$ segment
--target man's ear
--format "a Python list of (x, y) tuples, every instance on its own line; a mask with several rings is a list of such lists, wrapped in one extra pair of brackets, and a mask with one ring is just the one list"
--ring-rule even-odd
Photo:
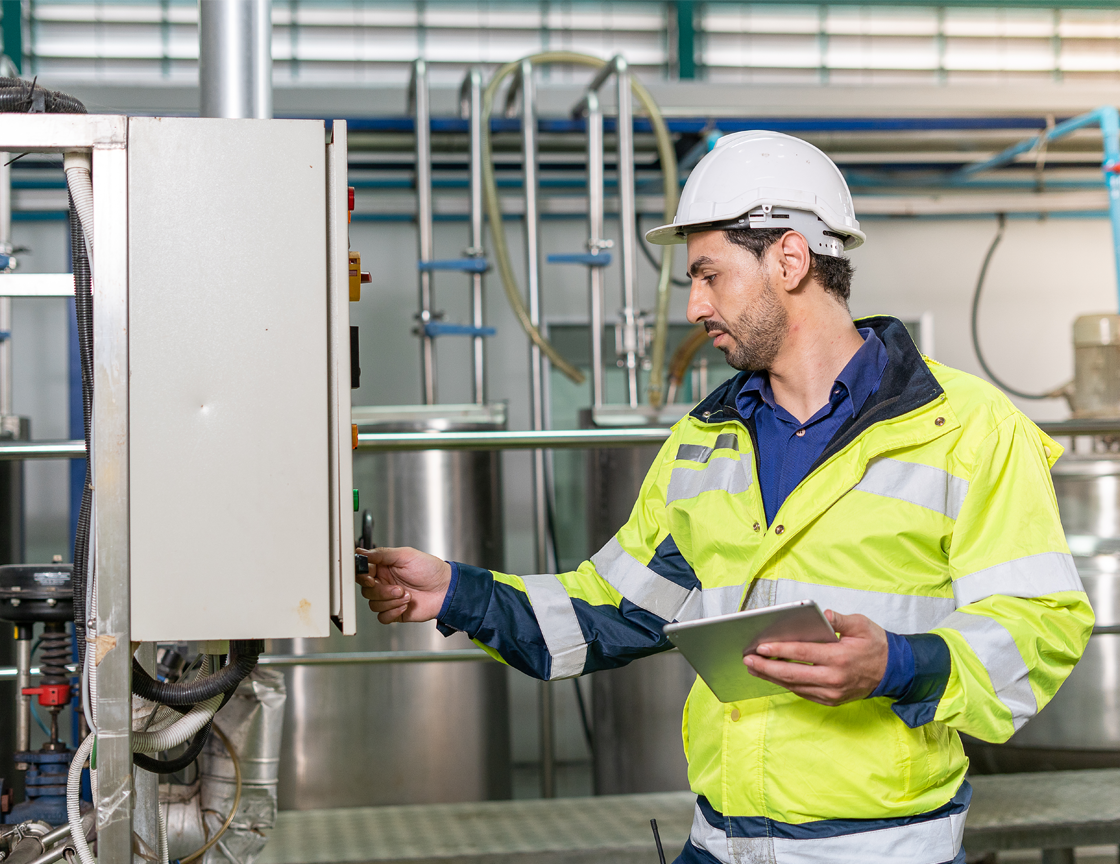
[(773, 256), (771, 272), (777, 277), (778, 284), (786, 291), (796, 290), (805, 280), (810, 272), (812, 263), (807, 240), (797, 231), (787, 231), (771, 248)]

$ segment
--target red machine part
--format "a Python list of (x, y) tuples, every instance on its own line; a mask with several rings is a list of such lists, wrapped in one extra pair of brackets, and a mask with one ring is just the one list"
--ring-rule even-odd
[(68, 704), (71, 697), (71, 688), (69, 684), (49, 684), (36, 687), (22, 689), (22, 695), (38, 695), (40, 705), (51, 707)]

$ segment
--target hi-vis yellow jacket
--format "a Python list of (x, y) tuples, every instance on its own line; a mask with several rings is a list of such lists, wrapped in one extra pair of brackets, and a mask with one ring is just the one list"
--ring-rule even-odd
[(843, 427), (768, 526), (759, 489), (753, 431), (734, 409), (746, 372), (730, 380), (677, 424), (648, 474), (629, 521), (606, 546), (572, 573), (518, 577), (460, 565), (439, 623), (442, 629), (464, 631), (495, 656), (537, 678), (562, 678), (613, 667), (667, 648), (663, 624), (807, 598), (841, 613), (862, 613), (895, 634), (922, 634), (950, 659), (940, 680), (921, 682), (908, 699), (873, 698), (829, 708), (786, 694), (722, 705), (698, 678), (684, 708), (683, 736), (691, 787), (700, 796), (691, 841), (698, 861), (947, 862), (957, 857), (970, 792), (959, 731), (993, 743), (1004, 741), (1049, 702), (1084, 650), (1094, 619), (1064, 538), (1049, 470), (1062, 450), (992, 387), (974, 377), (924, 359), (896, 319), (878, 316), (857, 322), (877, 332), (890, 358), (879, 389)]

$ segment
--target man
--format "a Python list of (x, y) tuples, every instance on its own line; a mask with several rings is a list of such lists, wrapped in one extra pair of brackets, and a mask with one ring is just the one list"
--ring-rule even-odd
[(538, 678), (560, 678), (616, 666), (667, 648), (664, 624), (807, 598), (828, 609), (838, 644), (765, 644), (744, 660), (753, 674), (789, 688), (781, 695), (724, 705), (697, 679), (685, 707), (683, 734), (691, 787), (699, 795), (691, 837), (677, 862), (866, 862), (928, 864), (964, 861), (961, 840), (970, 794), (959, 731), (993, 742), (1004, 741), (1051, 699), (1084, 650), (1094, 619), (1063, 536), (1048, 470), (1062, 450), (990, 385), (921, 357), (900, 321), (884, 316), (852, 322), (847, 305), (852, 269), (842, 252), (864, 241), (841, 173), (823, 153), (805, 142), (778, 133), (749, 132), (723, 137), (689, 177), (674, 224), (649, 232), (652, 243), (687, 242), (691, 290), (688, 319), (702, 322), (739, 373), (679, 421), (648, 474), (630, 519), (611, 542), (574, 573), (517, 577), (445, 562), (412, 549), (376, 549), (362, 592), (382, 622), (438, 620), (443, 631), (461, 630), (508, 664)]

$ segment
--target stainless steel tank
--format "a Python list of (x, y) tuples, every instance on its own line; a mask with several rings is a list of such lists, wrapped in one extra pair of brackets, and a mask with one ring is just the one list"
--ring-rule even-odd
[[(509, 797), (511, 780), (506, 667), (490, 662), (292, 667), (286, 671), (288, 697), (280, 765), (279, 805), (282, 810), (481, 800)], [(411, 545), (442, 557), (498, 569), (503, 567), (500, 453), (480, 451), (424, 451), (369, 453), (355, 452), (354, 479), (362, 509), (369, 509), (374, 519), (373, 540), (379, 545)], [(357, 636), (277, 642), (271, 650), (298, 653), (357, 651), (436, 650), (472, 647), (462, 633), (445, 640), (432, 623), (381, 625), (360, 598)], [(417, 408), (354, 408), (354, 420), (363, 432), (454, 431), (498, 430), (505, 427), (504, 406), (440, 406)]]
[[(680, 730), (683, 706), (696, 674), (678, 652), (643, 659), (619, 669), (598, 672), (591, 675), (593, 705), (594, 787), (597, 795), (683, 790), (688, 790), (687, 767)], [(588, 556), (601, 548), (628, 519), (644, 478), (658, 452), (658, 446), (627, 448), (608, 448), (588, 451), (587, 476), (587, 506)], [(677, 406), (673, 415), (659, 414), (649, 409), (601, 409), (583, 414), (583, 425), (591, 427), (667, 425), (679, 419), (686, 406)]]
[(1120, 314), (1092, 314), (1078, 317), (1075, 321), (1073, 331), (1074, 342), (1075, 376), (1072, 393), (1075, 416), (1087, 418), (1100, 417), (1116, 417), (1120, 412)]
[(1068, 541), (1096, 617), (1096, 625), (1082, 659), (1051, 702), (1027, 724), (1005, 745), (995, 746), (972, 741), (965, 742), (975, 770), (982, 773), (994, 772), (1111, 767), (1120, 767), (1120, 458), (1102, 455), (1080, 456), (1063, 455), (1052, 471), (1058, 503)]

